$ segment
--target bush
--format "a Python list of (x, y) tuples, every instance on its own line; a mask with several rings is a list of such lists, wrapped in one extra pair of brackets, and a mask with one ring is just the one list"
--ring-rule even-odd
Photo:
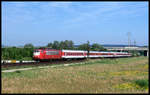
[(32, 60), (32, 57), (23, 57), (22, 60)]
[(149, 84), (147, 79), (143, 79), (139, 80), (136, 80), (135, 83), (136, 84), (140, 86), (141, 88), (146, 89), (147, 89)]
[(1, 56), (2, 60), (16, 60), (25, 59), (26, 60), (27, 59), (32, 60), (33, 53), (33, 49), (35, 48), (22, 48), (11, 47), (7, 48), (2, 48), (2, 55)]

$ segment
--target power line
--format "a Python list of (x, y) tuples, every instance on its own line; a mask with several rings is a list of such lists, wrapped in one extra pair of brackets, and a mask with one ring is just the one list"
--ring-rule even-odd
[(131, 41), (130, 36), (131, 36), (131, 32), (129, 32), (127, 33), (128, 39), (128, 47), (132, 46), (131, 45)]
[(134, 39), (134, 46), (136, 46), (136, 41)]

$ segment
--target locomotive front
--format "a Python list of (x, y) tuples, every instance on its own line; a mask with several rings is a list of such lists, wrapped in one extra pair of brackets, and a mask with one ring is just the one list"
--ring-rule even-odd
[(40, 56), (41, 50), (37, 49), (35, 49), (33, 53), (33, 60), (39, 60), (40, 58)]

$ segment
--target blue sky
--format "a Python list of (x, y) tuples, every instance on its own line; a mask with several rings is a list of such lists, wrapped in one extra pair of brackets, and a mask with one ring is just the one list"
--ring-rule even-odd
[(148, 37), (149, 39), (148, 32), (148, 2), (55, 2), (2, 2), (2, 45), (16, 46), (23, 45), (27, 43), (31, 43), (35, 46), (41, 46), (48, 45), (46, 44), (55, 40), (61, 41), (68, 40), (72, 40), (76, 44), (81, 44), (86, 43), (88, 39), (92, 45), (92, 43), (107, 44), (128, 44), (128, 38), (127, 33), (130, 32), (131, 34), (130, 38), (132, 45), (135, 40), (137, 45), (148, 45)]

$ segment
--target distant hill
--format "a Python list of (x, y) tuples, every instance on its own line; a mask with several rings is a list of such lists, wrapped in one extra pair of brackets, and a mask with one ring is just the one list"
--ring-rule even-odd
[[(109, 44), (101, 44), (102, 46), (107, 47), (128, 47), (128, 45), (121, 45)], [(10, 47), (14, 47), (12, 46), (0, 45), (3, 47), (1, 48)], [(24, 46), (20, 46), (22, 45), (18, 46), (14, 46), (20, 48), (24, 48)], [(136, 47), (149, 47), (147, 46), (137, 46), (136, 44)], [(74, 45), (74, 47), (79, 47), (81, 45)], [(38, 48), (39, 47), (45, 47), (43, 46), (33, 46)], [(133, 46), (135, 45), (130, 45)], [(91, 44), (90, 46), (92, 46)]]
[[(103, 44), (104, 47), (127, 47), (129, 45), (116, 45), (110, 44), (112, 45), (108, 44)], [(135, 45), (130, 45), (133, 46)]]
[[(107, 44), (102, 44), (102, 46), (107, 47), (127, 47), (129, 45), (119, 45)], [(78, 47), (80, 45), (75, 45), (73, 46)], [(130, 46), (135, 46), (133, 45), (132, 45)], [(139, 46), (138, 46), (136, 47), (141, 47)], [(91, 46), (91, 45), (90, 44), (90, 46)]]

